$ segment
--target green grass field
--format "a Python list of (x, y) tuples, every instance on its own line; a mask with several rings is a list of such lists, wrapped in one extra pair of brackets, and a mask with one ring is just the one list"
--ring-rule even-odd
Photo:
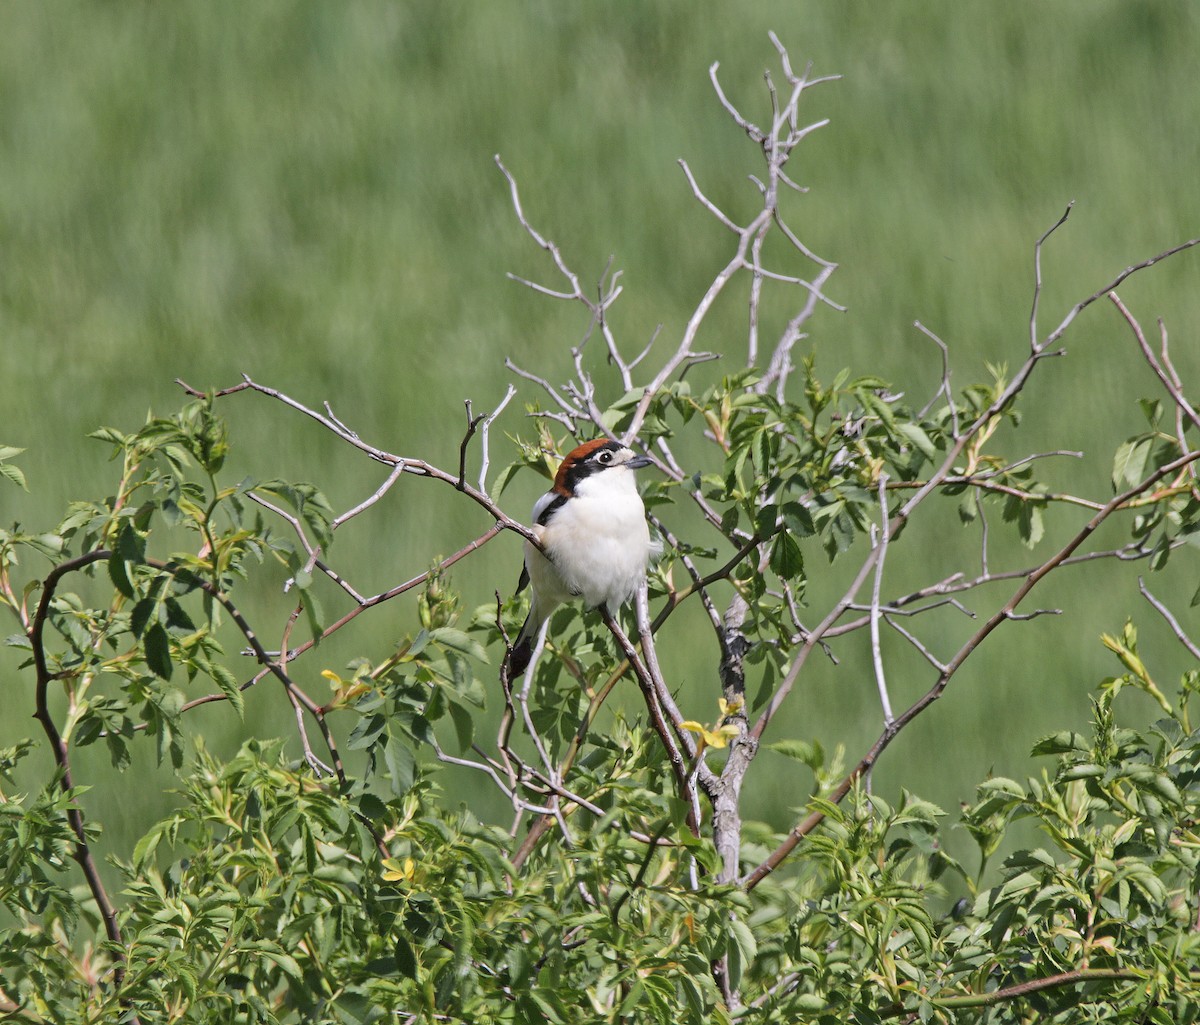
[[(830, 118), (791, 171), (812, 190), (792, 203), (793, 222), (812, 249), (842, 265), (827, 290), (848, 312), (822, 311), (809, 328), (821, 371), (880, 372), (912, 396), (929, 394), (941, 373), (936, 351), (911, 325), (918, 318), (951, 344), (957, 387), (986, 376), (984, 362), (1017, 365), (1026, 347), (1033, 242), (1074, 199), (1074, 214), (1046, 251), (1046, 324), (1130, 263), (1200, 233), (1200, 92), (1196, 87), (1200, 10), (1194, 4), (1064, 0), (1051, 4), (762, 2), (742, 6), (653, 3), (234, 3), (7, 5), (0, 13), (0, 443), (21, 446), (32, 495), (0, 482), (0, 520), (49, 529), (72, 499), (107, 493), (114, 471), (104, 447), (84, 436), (103, 423), (126, 429), (180, 404), (177, 376), (199, 387), (232, 385), (244, 371), (315, 406), (325, 400), (364, 437), (389, 450), (454, 465), (467, 397), (489, 409), (506, 389), (505, 355), (558, 381), (585, 326), (578, 313), (507, 281), (506, 271), (551, 281), (551, 267), (520, 230), (492, 155), (500, 153), (521, 183), (527, 211), (587, 280), (597, 280), (610, 256), (626, 273), (614, 326), (629, 349), (639, 349), (660, 323), (668, 346), (727, 253), (727, 235), (697, 206), (675, 161), (685, 156), (710, 194), (737, 217), (753, 209), (754, 148), (724, 116), (707, 81), (714, 60), (730, 97), (758, 117), (765, 113), (762, 69), (776, 66), (768, 29), (819, 72), (846, 76), (811, 93), (807, 114)], [(875, 784), (892, 793), (902, 785), (951, 809), (987, 771), (1022, 776), (1037, 733), (1082, 720), (1093, 683), (1116, 668), (1097, 640), (1135, 611), (1166, 679), (1184, 664), (1126, 577), (1078, 572), (1038, 599), (1070, 611), (1004, 632), (881, 764)], [(1031, 389), (1013, 454), (1074, 447), (1099, 457), (1088, 472), (1066, 459), (1051, 469), (1058, 487), (1104, 497), (1111, 451), (1142, 424), (1135, 400), (1154, 390), (1115, 314), (1097, 304), (1068, 337), (1070, 352)], [(365, 590), (380, 590), (421, 570), (488, 526), (419, 481), (407, 481), (340, 543), (339, 558)], [(314, 480), (343, 508), (376, 487), (378, 472), (280, 406), (244, 395), (225, 406), (233, 427), (232, 481), (247, 473)], [(847, 649), (839, 667), (816, 665), (780, 731), (861, 748), (878, 730), (879, 711), (865, 654)], [(1165, 316), (1185, 381), (1200, 376), (1200, 257), (1192, 253), (1136, 279), (1121, 292), (1146, 323)], [(116, 779), (90, 799), (121, 845), (164, 806), (168, 774), (153, 775), (147, 750), (132, 803)], [(501, 538), (454, 576), (470, 607), (515, 584), (520, 546)], [(361, 650), (378, 654), (413, 627), (412, 604), (395, 603), (311, 666), (311, 675)], [(245, 725), (225, 711), (201, 719), (214, 747), (253, 732), (289, 731), (290, 713), (276, 692), (254, 696)], [(808, 781), (782, 773), (758, 783), (754, 814), (784, 826)], [(28, 734), (31, 683), (1, 654), (5, 739)], [(915, 534), (891, 557), (898, 587), (944, 557), (942, 538)], [(677, 665), (684, 697), (705, 718), (712, 653)], [(737, 349), (745, 309), (729, 301), (706, 328), (705, 347)], [(515, 402), (495, 429), (494, 466), (507, 462), (503, 434), (531, 431)], [(530, 476), (516, 480), (504, 501), (520, 517), (543, 486)], [(913, 675), (894, 679), (897, 702), (927, 689), (928, 672), (900, 659)]]

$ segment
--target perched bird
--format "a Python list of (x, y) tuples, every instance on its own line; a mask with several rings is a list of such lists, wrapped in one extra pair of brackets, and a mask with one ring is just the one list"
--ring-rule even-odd
[(652, 462), (620, 443), (602, 438), (583, 443), (567, 455), (557, 471), (552, 489), (535, 502), (532, 513), (533, 530), (545, 549), (545, 555), (530, 541), (525, 544), (524, 565), (517, 591), (531, 584), (530, 610), (507, 661), (507, 675), (510, 680), (526, 671), (542, 624), (561, 603), (580, 597), (588, 607), (604, 605), (612, 615), (631, 597), (645, 577), (648, 561), (661, 547), (651, 540), (643, 503), (636, 487), (634, 471)]

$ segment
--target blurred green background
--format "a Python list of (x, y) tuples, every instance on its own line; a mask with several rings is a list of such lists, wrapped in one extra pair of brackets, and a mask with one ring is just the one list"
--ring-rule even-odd
[[(761, 2), (734, 6), (663, 0), (641, 3), (238, 3), (9, 4), (0, 9), (0, 443), (22, 446), (31, 495), (0, 482), (0, 520), (48, 529), (72, 499), (108, 493), (117, 470), (87, 433), (104, 423), (128, 430), (180, 404), (177, 376), (198, 387), (233, 385), (244, 371), (315, 407), (327, 399), (341, 418), (379, 447), (453, 467), (468, 399), (491, 409), (509, 384), (505, 355), (557, 382), (570, 376), (569, 349), (587, 328), (579, 312), (508, 281), (509, 270), (557, 286), (551, 265), (520, 230), (492, 155), (500, 153), (519, 180), (528, 214), (591, 283), (613, 255), (625, 278), (613, 325), (628, 351), (639, 351), (660, 323), (665, 352), (729, 251), (729, 236), (697, 206), (675, 161), (686, 157), (708, 193), (737, 218), (752, 215), (755, 150), (718, 107), (707, 77), (715, 60), (728, 95), (755, 119), (767, 116), (762, 70), (779, 68), (767, 30), (774, 29), (801, 65), (845, 77), (808, 94), (805, 117), (830, 117), (789, 170), (812, 191), (790, 202), (791, 223), (812, 249), (841, 265), (827, 289), (849, 312), (820, 311), (808, 328), (825, 378), (844, 366), (888, 377), (919, 406), (939, 380), (938, 353), (911, 325), (918, 318), (951, 345), (956, 388), (987, 377), (985, 361), (1017, 367), (1026, 349), (1033, 242), (1074, 199), (1076, 211), (1045, 253), (1044, 327), (1126, 265), (1199, 233), (1200, 9), (1194, 3), (1061, 0), (1052, 4)], [(1086, 720), (1090, 687), (1117, 668), (1096, 639), (1136, 612), (1154, 669), (1169, 682), (1185, 665), (1181, 651), (1145, 609), (1131, 573), (1097, 568), (1065, 574), (1032, 603), (1068, 611), (1009, 628), (990, 641), (933, 710), (890, 749), (874, 780), (885, 794), (906, 787), (952, 809), (988, 771), (1020, 777), (1038, 733)], [(1155, 389), (1115, 314), (1098, 304), (1068, 334), (1069, 356), (1046, 367), (1026, 394), (1023, 426), (997, 446), (1008, 455), (1077, 447), (1095, 459), (1045, 464), (1055, 487), (1106, 497), (1112, 450), (1143, 426), (1135, 399)], [(407, 477), (376, 510), (342, 531), (333, 555), (362, 592), (382, 591), (488, 527), (482, 515), (426, 482)], [(315, 480), (342, 509), (371, 493), (379, 470), (279, 404), (244, 394), (221, 406), (233, 426), (229, 482), (248, 474)], [(880, 714), (862, 637), (839, 646), (840, 667), (815, 661), (773, 737), (800, 735), (859, 753), (878, 733)], [(1165, 316), (1185, 380), (1197, 379), (1200, 257), (1190, 253), (1127, 284), (1121, 294), (1147, 324)], [(146, 746), (130, 777), (106, 779), (87, 800), (119, 851), (168, 805), (171, 781)], [(912, 530), (889, 556), (891, 593), (978, 561), (973, 533)], [(712, 718), (714, 651), (702, 617), (691, 616), (664, 643), (685, 712)], [(409, 600), (383, 607), (308, 662), (306, 684), (322, 693), (318, 672), (362, 651), (379, 658), (415, 624)], [(247, 733), (291, 733), (290, 709), (266, 685), (250, 697), (245, 725), (224, 708), (196, 717), (211, 746), (230, 749)], [(751, 815), (786, 827), (810, 780), (795, 766), (764, 753), (749, 787)], [(520, 545), (502, 537), (454, 573), (468, 609), (515, 584)], [(2, 652), (3, 739), (31, 734), (32, 681)], [(735, 290), (704, 329), (700, 345), (736, 356), (744, 347), (744, 290)], [(927, 666), (891, 646), (893, 701), (900, 707), (932, 683)], [(520, 404), (539, 397), (526, 386), (493, 431), (493, 467), (512, 454), (503, 434), (532, 431)], [(843, 585), (845, 569), (810, 551), (813, 608)], [(970, 623), (951, 614), (927, 624), (929, 644), (945, 656)], [(544, 483), (525, 474), (504, 495), (506, 508), (523, 517)], [(1164, 596), (1191, 598), (1196, 567), (1180, 554)], [(1051, 513), (1044, 551), (1074, 528), (1071, 516)], [(482, 792), (478, 779), (445, 775), (451, 795)], [(254, 584), (278, 610), (279, 572)], [(1023, 565), (1029, 554), (998, 547), (993, 564)], [(713, 454), (695, 448), (696, 468), (712, 469)], [(970, 599), (983, 612), (1007, 591)]]

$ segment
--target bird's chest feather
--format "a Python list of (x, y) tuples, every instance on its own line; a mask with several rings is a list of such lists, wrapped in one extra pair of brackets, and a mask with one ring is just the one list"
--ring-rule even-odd
[(541, 535), (552, 563), (546, 568), (558, 576), (569, 594), (582, 596), (588, 606), (607, 602), (615, 606), (627, 599), (644, 575), (651, 548), (643, 503), (633, 488), (626, 491), (611, 489), (599, 494), (583, 494), (562, 505)]

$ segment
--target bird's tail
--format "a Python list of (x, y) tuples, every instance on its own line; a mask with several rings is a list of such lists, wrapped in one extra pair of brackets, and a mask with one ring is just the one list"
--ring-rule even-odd
[(537, 600), (533, 597), (528, 615), (505, 661), (506, 678), (512, 680), (524, 674), (529, 666), (541, 627), (553, 609), (541, 609)]

